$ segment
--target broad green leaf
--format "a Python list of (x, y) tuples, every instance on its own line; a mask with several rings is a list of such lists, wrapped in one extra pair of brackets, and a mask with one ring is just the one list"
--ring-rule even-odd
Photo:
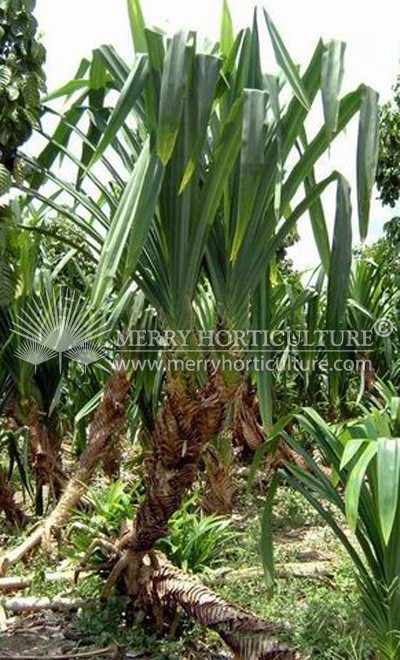
[(371, 441), (364, 451), (354, 467), (348, 479), (345, 495), (345, 501), (346, 515), (350, 528), (354, 533), (356, 529), (358, 520), (358, 513), (360, 494), (366, 472), (371, 461), (376, 455), (378, 447), (376, 441)]
[(393, 429), (393, 435), (400, 435), (400, 397), (392, 397), (390, 403), (390, 412), (391, 422)]
[(155, 153), (150, 156), (149, 164), (135, 205), (135, 222), (130, 237), (125, 268), (125, 278), (133, 276), (153, 218), (164, 174), (164, 168)]
[(210, 55), (197, 54), (195, 58), (193, 81), (190, 94), (191, 118), (193, 129), (197, 138), (194, 148), (189, 161), (186, 166), (180, 187), (180, 195), (189, 183), (196, 169), (203, 146), (215, 96), (216, 87), (221, 65), (221, 60)]
[(261, 63), (260, 45), (258, 24), (257, 11), (255, 7), (253, 17), (253, 23), (249, 42), (250, 50), (248, 74), (245, 87), (262, 90), (264, 89), (264, 82)]
[(344, 59), (346, 44), (338, 41), (330, 41), (324, 48), (322, 59), (321, 86), (325, 124), (329, 137), (336, 131), (339, 111), (339, 96), (343, 78), (344, 70)]
[[(230, 90), (233, 82), (231, 77), (234, 75), (235, 71), (237, 56), (242, 44), (244, 31), (242, 29), (236, 36), (230, 52), (224, 62), (216, 93), (216, 98), (220, 98), (222, 96), (229, 90)], [(227, 108), (224, 106), (228, 103), (226, 96), (221, 102), (224, 107), (221, 111), (221, 117), (224, 119), (227, 115)]]
[(350, 186), (343, 176), (339, 175), (337, 188), (336, 211), (328, 284), (326, 319), (326, 329), (332, 333), (335, 341), (328, 345), (329, 376), (331, 397), (335, 399), (338, 395), (339, 372), (335, 369), (335, 363), (339, 356), (338, 350), (333, 349), (333, 344), (337, 344), (338, 338), (343, 327), (347, 302), (352, 256), (352, 236), (351, 213)]
[(215, 150), (213, 166), (207, 179), (202, 196), (202, 211), (201, 215), (204, 220), (206, 226), (210, 225), (213, 221), (228, 177), (234, 166), (235, 160), (240, 150), (242, 126), (242, 110), (243, 104), (242, 99), (238, 99), (232, 108), (219, 142)]
[(95, 162), (101, 157), (108, 145), (112, 142), (118, 131), (124, 123), (128, 115), (134, 109), (135, 104), (143, 89), (148, 76), (148, 71), (147, 56), (143, 55), (138, 55), (130, 73), (118, 98), (117, 103), (108, 123), (107, 128), (90, 162), (89, 167), (92, 167)]
[(107, 78), (107, 70), (105, 66), (104, 61), (99, 50), (96, 48), (93, 52), (92, 62), (90, 68), (90, 86), (92, 90), (98, 90), (103, 88), (106, 86)]
[(264, 164), (265, 142), (266, 128), (265, 124), (266, 104), (268, 96), (265, 92), (254, 90), (244, 90), (243, 128), (242, 137), (242, 146), (240, 168), (239, 205), (237, 227), (232, 247), (231, 260), (235, 261), (246, 231), (251, 216), (260, 176)]
[(363, 90), (359, 121), (358, 143), (357, 148), (357, 189), (359, 224), (359, 228), (361, 240), (365, 239), (368, 232), (371, 197), (375, 179), (378, 160), (379, 142), (379, 96), (375, 91), (365, 86)]
[(234, 43), (234, 37), (233, 26), (230, 12), (228, 2), (227, 0), (223, 0), (222, 13), (221, 19), (220, 40), (220, 49), (222, 53), (225, 57), (228, 57)]
[(100, 260), (93, 285), (93, 300), (99, 307), (112, 287), (114, 279), (118, 271), (125, 246), (130, 236), (134, 235), (137, 240), (131, 259), (130, 265), (134, 269), (144, 243), (155, 209), (163, 174), (163, 169), (156, 155), (150, 152), (148, 141), (135, 166), (130, 180), (125, 189), (113, 218), (101, 252)]
[(276, 59), (278, 64), (281, 68), (289, 82), (296, 96), (301, 104), (309, 111), (310, 106), (310, 102), (297, 68), (293, 62), (290, 55), (285, 46), (275, 26), (266, 11), (264, 9), (264, 15), (274, 50)]
[[(269, 223), (274, 221), (274, 214), (271, 205), (273, 198), (273, 181), (276, 158), (276, 145), (274, 141), (266, 153), (265, 166), (255, 205), (253, 217), (262, 219), (252, 241), (245, 241), (246, 248), (241, 249), (236, 260), (240, 266), (232, 286), (232, 301), (243, 298), (245, 289), (250, 290), (257, 285), (264, 266), (270, 256), (270, 251), (265, 248), (270, 230)], [(322, 127), (282, 185), (282, 209), (288, 208), (299, 187), (304, 183), (304, 178), (309, 175), (318, 160), (329, 148), (329, 141), (324, 127)], [(306, 111), (296, 98), (291, 103), (282, 121), (284, 140), (284, 159), (287, 157), (302, 129), (306, 115)], [(338, 132), (343, 131), (347, 124), (359, 109), (361, 101), (361, 89), (344, 96), (340, 104), (338, 127)], [(320, 84), (320, 65), (321, 47), (319, 44), (308, 70), (304, 77), (305, 84), (309, 90), (309, 98), (314, 98)], [(304, 206), (299, 205), (298, 210), (304, 212)], [(268, 213), (268, 221), (265, 220), (265, 213)]]
[(147, 44), (145, 34), (145, 24), (143, 14), (141, 7), (140, 0), (127, 0), (128, 6), (128, 11), (131, 30), (135, 53), (147, 53)]
[(377, 454), (378, 476), (379, 511), (383, 537), (386, 545), (391, 535), (398, 505), (399, 484), (400, 476), (400, 438), (388, 438), (380, 437), (378, 440), (378, 456)]
[(164, 166), (172, 156), (180, 125), (183, 105), (183, 100), (188, 80), (189, 66), (189, 53), (190, 47), (188, 37), (185, 33), (181, 32), (172, 37), (167, 48), (161, 84), (161, 90), (157, 137), (157, 151)]
[(343, 469), (354, 457), (357, 453), (363, 446), (365, 442), (368, 442), (368, 438), (356, 438), (358, 439), (349, 440), (346, 444), (343, 453), (340, 465), (340, 469)]
[(148, 48), (149, 68), (149, 84), (145, 87), (146, 110), (146, 127), (151, 137), (151, 144), (155, 144), (157, 131), (158, 115), (160, 98), (161, 82), (161, 77), (164, 63), (165, 53), (163, 34), (156, 30), (150, 30), (146, 28), (145, 33)]
[(201, 262), (202, 246), (207, 231), (213, 223), (226, 186), (240, 150), (242, 126), (242, 115), (243, 101), (239, 97), (232, 107), (215, 150), (212, 164), (204, 185), (199, 202), (200, 216), (195, 228), (192, 245), (192, 253), (197, 256), (186, 275), (189, 282), (189, 289), (194, 291)]

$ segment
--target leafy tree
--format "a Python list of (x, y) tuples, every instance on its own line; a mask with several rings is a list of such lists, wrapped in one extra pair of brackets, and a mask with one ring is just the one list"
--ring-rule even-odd
[(380, 194), (380, 198), (383, 204), (387, 204), (393, 207), (398, 200), (400, 195), (400, 76), (394, 86), (394, 100), (382, 106), (380, 120), (380, 146), (378, 167), (377, 174), (377, 184)]
[(17, 158), (17, 149), (30, 137), (33, 127), (38, 124), (40, 113), (40, 92), (45, 90), (45, 75), (42, 67), (45, 60), (45, 48), (36, 39), (38, 24), (32, 13), (35, 6), (35, 0), (0, 0), (0, 195), (7, 191), (11, 183), (11, 173), (18, 179), (21, 177), (21, 164)]

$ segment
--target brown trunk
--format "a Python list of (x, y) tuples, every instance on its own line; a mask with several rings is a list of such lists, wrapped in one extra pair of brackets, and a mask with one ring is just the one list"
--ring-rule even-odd
[(234, 498), (237, 490), (233, 480), (232, 463), (226, 463), (220, 458), (216, 449), (211, 444), (207, 449), (204, 459), (206, 468), (205, 484), (204, 495), (201, 502), (201, 507), (205, 513), (209, 514), (226, 515), (232, 513)]
[(121, 438), (118, 436), (109, 448), (103, 460), (102, 465), (104, 473), (109, 479), (111, 481), (118, 479), (120, 474), (121, 460)]
[(225, 418), (228, 401), (227, 391), (221, 375), (212, 375), (207, 385), (202, 388), (192, 386), (185, 374), (179, 373), (169, 377), (167, 386), (166, 399), (156, 424), (151, 451), (146, 463), (146, 496), (144, 502), (139, 507), (130, 538), (124, 545), (134, 552), (142, 555), (150, 551), (158, 540), (168, 534), (168, 523), (170, 518), (181, 506), (183, 498), (191, 487), (197, 475), (199, 462), (206, 444), (222, 429)]
[(129, 389), (129, 382), (124, 372), (116, 371), (110, 378), (105, 388), (103, 397), (97, 409), (90, 429), (88, 443), (79, 460), (77, 468), (68, 483), (56, 507), (40, 528), (36, 529), (26, 541), (20, 546), (6, 555), (0, 564), (0, 572), (5, 570), (8, 566), (17, 562), (22, 556), (45, 540), (47, 544), (52, 532), (59, 532), (69, 521), (73, 510), (77, 505), (86, 491), (96, 468), (104, 457), (109, 445), (109, 441), (116, 429), (118, 424), (124, 417), (126, 400)]
[(0, 468), (0, 511), (3, 511), (8, 521), (13, 525), (21, 527), (26, 523), (26, 516), (20, 508), (15, 502), (14, 497), (14, 491), (7, 478), (7, 476), (3, 469)]
[(77, 469), (67, 485), (58, 504), (45, 523), (45, 536), (48, 537), (52, 531), (62, 529), (70, 519), (72, 511), (79, 503), (82, 497), (86, 492), (95, 471), (100, 463), (104, 458), (109, 448), (109, 443), (119, 423), (123, 420), (125, 412), (125, 404), (129, 388), (129, 382), (124, 372), (117, 371), (111, 377), (106, 386), (102, 400), (97, 410), (89, 432), (89, 437), (87, 445), (80, 458)]
[(173, 374), (169, 373), (165, 400), (154, 431), (151, 453), (146, 462), (146, 494), (144, 502), (140, 505), (131, 531), (121, 538), (114, 551), (118, 558), (103, 590), (103, 598), (107, 597), (112, 587), (118, 583), (132, 598), (132, 604), (139, 617), (152, 617), (161, 633), (179, 606), (200, 623), (218, 632), (231, 649), (235, 652), (237, 660), (270, 660), (281, 657), (294, 658), (294, 654), (285, 651), (271, 640), (279, 628), (225, 601), (194, 579), (170, 564), (163, 555), (153, 550), (155, 543), (168, 534), (169, 519), (181, 507), (182, 501), (197, 476), (199, 463), (205, 448), (223, 427), (229, 402), (235, 394), (236, 387), (232, 386), (228, 389), (221, 375), (217, 374), (210, 375), (208, 383), (203, 387), (195, 386), (188, 376), (182, 373)]
[(51, 420), (46, 418), (46, 424), (44, 421), (46, 415), (39, 410), (35, 402), (31, 399), (28, 404), (27, 423), (30, 430), (32, 458), (32, 464), (36, 477), (36, 511), (37, 515), (43, 515), (43, 489), (45, 485), (49, 485), (49, 494), (54, 504), (58, 501), (65, 480), (65, 476), (61, 466), (61, 444), (57, 432), (52, 427)]
[[(287, 627), (269, 622), (223, 599), (193, 576), (172, 565), (162, 553), (153, 551), (148, 559), (144, 561), (138, 576), (139, 582), (145, 584), (149, 592), (148, 602), (157, 604), (160, 625), (171, 624), (173, 629), (176, 620), (176, 614), (180, 608), (202, 625), (217, 632), (234, 653), (237, 660), (250, 660), (295, 659), (296, 654), (277, 643), (276, 638), (279, 633), (288, 632)], [(151, 573), (151, 580), (147, 578)]]
[(265, 438), (264, 432), (261, 423), (258, 399), (252, 387), (250, 382), (246, 381), (239, 389), (235, 400), (233, 430), (234, 438), (241, 451), (246, 455), (252, 455), (255, 450), (264, 442)]

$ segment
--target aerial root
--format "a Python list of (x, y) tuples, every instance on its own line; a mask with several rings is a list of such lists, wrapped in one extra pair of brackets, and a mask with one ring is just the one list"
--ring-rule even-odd
[[(79, 578), (79, 575), (82, 571), (87, 570), (88, 566), (87, 565), (89, 560), (92, 556), (96, 550), (100, 549), (104, 550), (107, 554), (111, 555), (110, 560), (112, 560), (113, 556), (115, 557), (120, 555), (118, 548), (111, 542), (101, 537), (98, 537), (93, 540), (81, 561), (75, 572), (74, 577), (74, 582), (77, 583)], [(110, 566), (109, 562), (106, 566)]]

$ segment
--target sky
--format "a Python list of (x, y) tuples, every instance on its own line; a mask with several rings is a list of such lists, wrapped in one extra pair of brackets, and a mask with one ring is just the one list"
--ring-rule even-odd
[[(319, 39), (339, 39), (347, 43), (343, 92), (351, 91), (362, 82), (379, 91), (381, 102), (391, 98), (391, 89), (400, 70), (400, 2), (394, 0), (338, 0), (328, 2), (323, 0), (267, 0), (257, 3), (252, 0), (229, 0), (235, 30), (251, 23), (255, 6), (264, 6), (272, 17), (294, 60), (304, 70)], [(49, 91), (61, 86), (73, 76), (81, 58), (90, 55), (92, 49), (104, 43), (112, 43), (121, 55), (129, 61), (133, 59), (133, 51), (125, 0), (37, 0), (36, 13), (47, 54), (46, 70)], [(171, 32), (181, 29), (193, 29), (214, 40), (218, 39), (222, 0), (141, 0), (146, 23)], [(339, 169), (350, 181), (353, 191), (353, 211), (354, 243), (358, 243), (357, 213), (355, 181), (355, 167), (357, 132), (357, 123), (353, 121), (345, 135), (335, 142), (328, 157), (317, 170), (318, 177), (325, 176), (334, 169)], [(289, 253), (298, 268), (308, 268), (319, 261), (311, 233), (309, 220), (305, 215), (299, 226), (301, 240)], [(374, 193), (368, 242), (381, 236), (383, 224), (396, 214), (400, 214), (400, 209), (382, 208)], [(333, 226), (335, 209), (335, 195), (333, 190), (323, 197), (330, 232)], [(276, 71), (273, 55), (265, 33), (265, 51), (263, 59), (268, 71)], [(320, 111), (315, 112), (315, 131), (320, 124)]]

